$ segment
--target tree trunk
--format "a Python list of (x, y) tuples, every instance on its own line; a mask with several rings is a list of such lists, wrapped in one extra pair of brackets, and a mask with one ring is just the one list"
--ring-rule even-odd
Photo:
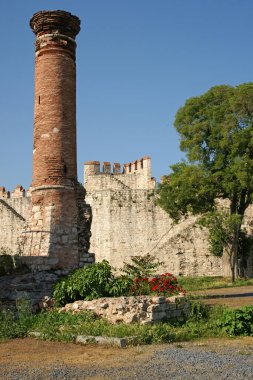
[(230, 256), (230, 260), (231, 276), (231, 280), (233, 284), (235, 282), (236, 274), (236, 263), (237, 259), (236, 259), (234, 250), (233, 248), (235, 247), (232, 247)]
[(235, 228), (233, 241), (231, 246), (230, 255), (231, 274), (231, 278), (232, 282), (235, 282), (235, 279), (238, 278), (238, 250), (239, 238), (239, 234), (241, 226), (241, 224), (238, 224)]

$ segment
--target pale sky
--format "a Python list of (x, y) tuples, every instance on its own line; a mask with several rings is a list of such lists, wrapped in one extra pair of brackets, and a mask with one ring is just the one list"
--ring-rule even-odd
[(83, 162), (89, 160), (111, 161), (124, 163), (149, 155), (152, 159), (152, 174), (159, 180), (161, 175), (168, 173), (169, 166), (181, 160), (183, 156), (179, 149), (179, 140), (173, 125), (176, 112), (187, 98), (202, 94), (214, 85), (225, 84), (235, 85), (253, 80), (253, 51), (252, 47), (253, 33), (252, 19), (253, 13), (253, 0), (22, 0), (1, 1), (0, 7), (1, 15), (0, 31), (1, 35), (0, 88), (1, 93), (0, 114), (0, 184), (11, 190), (19, 183), (26, 188), (30, 186), (32, 175), (33, 86), (34, 80), (34, 36), (29, 27), (29, 20), (36, 11), (48, 9), (63, 9), (77, 15), (81, 20), (82, 29), (77, 38), (77, 125), (78, 147), (78, 180), (83, 183)]

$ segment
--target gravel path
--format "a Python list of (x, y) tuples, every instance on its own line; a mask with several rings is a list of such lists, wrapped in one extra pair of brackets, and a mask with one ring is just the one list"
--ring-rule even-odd
[[(96, 353), (97, 348), (87, 348), (83, 347), (79, 348), (77, 355), (83, 355), (87, 349), (94, 354), (89, 363), (87, 355), (82, 365), (81, 359), (75, 363), (68, 362), (55, 352), (55, 360), (52, 362), (43, 361), (43, 354), (40, 363), (30, 361), (17, 363), (14, 359), (13, 364), (5, 362), (0, 359), (0, 379), (9, 380), (18, 380), (22, 379), (29, 380), (59, 379), (74, 380), (90, 379), (95, 380), (107, 379), (120, 380), (134, 380), (138, 379), (153, 380), (176, 379), (213, 379), (218, 380), (222, 379), (239, 380), (253, 379), (253, 339), (250, 344), (242, 345), (241, 340), (237, 345), (236, 341), (224, 345), (220, 344), (196, 345), (185, 344), (181, 347), (174, 345), (132, 348), (125, 350), (104, 348)], [(70, 355), (75, 355), (74, 351), (71, 349)], [(67, 355), (66, 347), (69, 345), (65, 345), (65, 352)], [(51, 344), (53, 349), (54, 343)]]

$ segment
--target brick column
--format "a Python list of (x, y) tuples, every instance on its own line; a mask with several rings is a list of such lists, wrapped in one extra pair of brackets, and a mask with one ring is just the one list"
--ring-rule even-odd
[(33, 169), (31, 214), (26, 230), (23, 234), (22, 251), (23, 256), (30, 256), (34, 268), (41, 269), (47, 269), (58, 268), (68, 270), (79, 266), (80, 251), (78, 247), (78, 205), (77, 182), (76, 147), (76, 72), (75, 55), (76, 45), (75, 38), (80, 30), (80, 20), (66, 11), (43, 11), (35, 14), (30, 21), (30, 25), (36, 37), (35, 46), (35, 81)]

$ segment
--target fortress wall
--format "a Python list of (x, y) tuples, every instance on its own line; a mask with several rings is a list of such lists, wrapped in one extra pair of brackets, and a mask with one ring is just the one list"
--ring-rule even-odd
[(31, 197), (29, 196), (25, 196), (27, 197), (17, 198), (12, 198), (8, 199), (8, 204), (18, 213), (24, 218), (26, 219), (28, 215), (29, 211), (30, 201), (31, 203)]
[(155, 179), (151, 177), (151, 165), (149, 157), (145, 157), (131, 163), (123, 164), (122, 168), (122, 172), (120, 171), (121, 165), (115, 162), (112, 166), (109, 162), (105, 162), (100, 166), (100, 161), (93, 161), (85, 162), (84, 167), (84, 174), (85, 180), (84, 185), (87, 191), (93, 191), (109, 189), (116, 190), (125, 189), (155, 189), (156, 186)]
[[(174, 224), (165, 211), (156, 205), (154, 191), (147, 188), (140, 189), (133, 188), (136, 184), (133, 179), (141, 173), (131, 174), (108, 174), (98, 171), (96, 175), (90, 174), (86, 177), (86, 203), (92, 207), (92, 217), (90, 251), (95, 253), (96, 262), (106, 259), (116, 268), (122, 267), (124, 262), (129, 262), (132, 256), (150, 253), (165, 263), (160, 270), (166, 272), (170, 271), (175, 274), (192, 275), (208, 275), (212, 276), (225, 275), (230, 275), (227, 257), (220, 259), (209, 253), (207, 232), (196, 224), (196, 218), (192, 217), (182, 221), (178, 224)], [(29, 213), (30, 197), (20, 193), (16, 189), (9, 198), (8, 192), (3, 192), (2, 198), (0, 195), (0, 247), (8, 248), (13, 253), (17, 253), (18, 247), (18, 237), (23, 230)], [(253, 205), (246, 212), (244, 225), (248, 233), (253, 235)], [(253, 276), (253, 261), (251, 257), (248, 261), (243, 274)], [(149, 183), (147, 176), (143, 183)], [(132, 187), (126, 185), (129, 176), (129, 183)]]
[(129, 191), (119, 190), (100, 190), (92, 193), (87, 193), (86, 200), (92, 207), (93, 219), (91, 230), (92, 234), (91, 239), (91, 252), (96, 252), (96, 261), (107, 260), (116, 268), (121, 268), (124, 262), (130, 262), (131, 256), (138, 255), (143, 255), (149, 253), (156, 256), (159, 260), (164, 262), (161, 270), (167, 272), (169, 271), (175, 274), (192, 275), (214, 275), (218, 276), (223, 274), (223, 260), (215, 257), (209, 253), (206, 233), (198, 227), (194, 226), (196, 218), (192, 218), (177, 225), (173, 224), (167, 213), (163, 211), (160, 207), (155, 205), (154, 197), (148, 190), (133, 190)]
[(98, 191), (108, 189), (117, 190), (126, 189), (124, 190), (135, 189), (155, 189), (155, 184), (153, 187), (153, 182), (149, 181), (141, 174), (129, 174), (131, 175), (124, 174), (116, 175), (100, 173), (99, 174), (89, 177), (89, 181), (85, 182), (85, 186), (86, 190), (91, 192), (94, 191)]
[[(207, 230), (200, 228), (196, 223), (196, 217), (192, 217), (182, 221), (178, 224), (174, 224), (165, 211), (156, 205), (154, 193), (155, 181), (151, 176), (150, 159), (146, 159), (146, 170), (139, 159), (131, 164), (131, 171), (129, 171), (129, 164), (123, 164), (123, 173), (119, 174), (120, 163), (112, 166), (117, 169), (115, 174), (111, 173), (111, 165), (107, 161), (103, 166), (103, 172), (100, 171), (100, 162), (96, 161), (85, 164), (85, 175), (86, 201), (92, 208), (91, 242), (90, 251), (95, 252), (96, 261), (107, 260), (116, 268), (122, 267), (124, 262), (129, 262), (132, 256), (150, 254), (155, 255), (159, 260), (165, 262), (161, 270), (167, 272), (169, 271), (177, 275), (193, 275), (197, 276), (206, 275), (215, 276), (230, 275), (229, 262), (226, 256), (222, 258), (214, 257), (209, 251), (209, 247)], [(247, 212), (245, 218), (245, 226), (249, 234), (253, 234), (253, 206)], [(244, 270), (244, 275), (253, 275), (253, 264), (252, 259), (248, 259), (247, 266)]]
[(19, 253), (18, 242), (18, 238), (21, 232), (24, 228), (26, 222), (25, 220), (27, 216), (30, 202), (30, 198), (26, 197), (20, 198), (0, 199), (0, 247), (5, 249), (13, 254)]

